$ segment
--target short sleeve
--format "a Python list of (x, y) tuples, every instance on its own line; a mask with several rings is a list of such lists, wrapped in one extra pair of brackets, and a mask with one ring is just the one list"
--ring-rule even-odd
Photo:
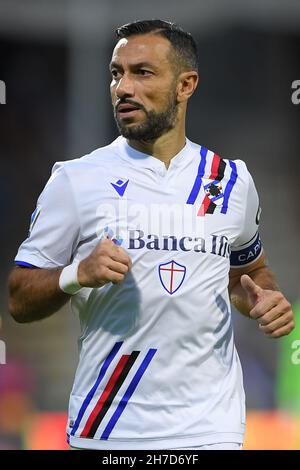
[(45, 268), (51, 268), (64, 266), (70, 263), (74, 250), (78, 244), (80, 233), (80, 226), (78, 214), (73, 195), (71, 184), (64, 168), (62, 164), (56, 164), (53, 168), (53, 172), (44, 189), (38, 199), (36, 208), (31, 217), (30, 229), (28, 238), (22, 243), (15, 258), (15, 264), (23, 266)]
[(230, 265), (234, 268), (237, 268), (245, 266), (257, 260), (261, 256), (263, 251), (262, 244), (259, 234), (259, 222), (261, 210), (257, 191), (253, 179), (247, 169), (248, 177), (248, 186), (246, 199), (244, 203), (245, 204), (244, 219), (239, 235), (231, 247)]

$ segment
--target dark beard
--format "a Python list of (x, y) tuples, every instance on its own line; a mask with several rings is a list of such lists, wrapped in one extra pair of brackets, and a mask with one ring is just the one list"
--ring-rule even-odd
[[(170, 97), (167, 109), (164, 111), (159, 113), (154, 111), (147, 111), (144, 107), (140, 107), (146, 115), (145, 122), (134, 127), (128, 127), (121, 121), (119, 120), (115, 109), (114, 114), (115, 120), (120, 134), (127, 139), (141, 141), (151, 141), (155, 140), (175, 127), (177, 115), (177, 105), (175, 97), (174, 98), (173, 93)], [(126, 102), (125, 98), (124, 102)]]

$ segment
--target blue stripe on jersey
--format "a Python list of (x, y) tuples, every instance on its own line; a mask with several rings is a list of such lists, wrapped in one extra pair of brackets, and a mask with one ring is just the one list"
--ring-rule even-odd
[(194, 204), (200, 190), (202, 182), (202, 178), (205, 172), (206, 158), (208, 150), (207, 148), (201, 146), (200, 153), (201, 158), (200, 163), (198, 168), (198, 172), (191, 192), (188, 199), (186, 203), (189, 204)]
[(117, 342), (107, 357), (102, 366), (98, 377), (94, 385), (86, 397), (81, 407), (71, 432), (71, 436), (75, 434), (78, 428), (82, 418), (95, 393), (108, 368), (122, 346), (123, 342)]
[(22, 266), (30, 268), (38, 268), (38, 267), (29, 263), (21, 261), (16, 260), (15, 263), (15, 265), (20, 266)]
[(224, 197), (224, 196), (222, 193), (221, 195), (210, 198), (212, 202), (213, 202), (219, 199)]
[(149, 365), (151, 361), (157, 350), (155, 349), (149, 349), (149, 350), (142, 363), (133, 378), (124, 395), (118, 405), (115, 411), (107, 425), (101, 437), (102, 440), (107, 440), (120, 417), (124, 410), (127, 404), (134, 392), (137, 386)]
[(231, 251), (230, 260), (230, 265), (234, 267), (238, 267), (246, 265), (253, 261), (259, 257), (262, 251), (262, 243), (258, 232), (252, 243), (248, 246), (239, 250)]
[(212, 185), (217, 185), (221, 182), (218, 180), (213, 180), (215, 181), (210, 181), (208, 184), (204, 185), (204, 189), (206, 189), (210, 187)]
[(31, 223), (33, 221), (36, 214), (39, 208), (40, 207), (36, 207), (36, 208), (32, 214), (31, 217)]
[(230, 179), (226, 186), (224, 193), (224, 200), (221, 211), (223, 214), (227, 213), (228, 205), (229, 198), (234, 185), (236, 183), (237, 177), (237, 169), (236, 165), (233, 161), (229, 161), (230, 166), (232, 170), (231, 172)]

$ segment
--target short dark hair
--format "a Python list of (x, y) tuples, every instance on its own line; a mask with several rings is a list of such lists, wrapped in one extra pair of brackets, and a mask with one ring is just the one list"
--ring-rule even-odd
[(193, 70), (198, 71), (198, 57), (197, 46), (191, 34), (183, 30), (180, 26), (175, 23), (156, 19), (146, 20), (132, 22), (124, 25), (116, 29), (116, 35), (118, 39), (125, 38), (135, 35), (141, 35), (153, 32), (162, 36), (169, 40), (173, 48), (174, 55), (173, 53), (174, 64), (177, 71), (180, 72), (187, 70)]

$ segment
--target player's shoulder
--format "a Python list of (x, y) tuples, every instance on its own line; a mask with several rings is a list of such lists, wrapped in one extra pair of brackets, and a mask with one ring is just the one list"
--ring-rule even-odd
[(247, 166), (244, 160), (238, 158), (230, 157), (216, 150), (209, 149), (208, 147), (190, 141), (190, 144), (199, 156), (198, 165), (199, 163), (199, 173), (203, 173), (203, 177), (206, 178), (211, 179), (212, 176), (218, 179), (223, 179), (233, 180), (239, 183), (248, 185), (251, 176)]
[(56, 162), (52, 169), (52, 174), (57, 173), (61, 173), (65, 172), (68, 174), (76, 173), (84, 171), (92, 171), (97, 167), (102, 167), (102, 169), (112, 166), (112, 158), (117, 159), (119, 154), (118, 153), (118, 138), (111, 143), (105, 146), (96, 149), (78, 158)]
[(235, 174), (236, 176), (237, 182), (244, 183), (248, 185), (249, 181), (250, 173), (248, 169), (247, 165), (245, 161), (239, 158), (232, 158), (224, 157), (223, 159), (226, 164), (228, 171), (231, 175)]

